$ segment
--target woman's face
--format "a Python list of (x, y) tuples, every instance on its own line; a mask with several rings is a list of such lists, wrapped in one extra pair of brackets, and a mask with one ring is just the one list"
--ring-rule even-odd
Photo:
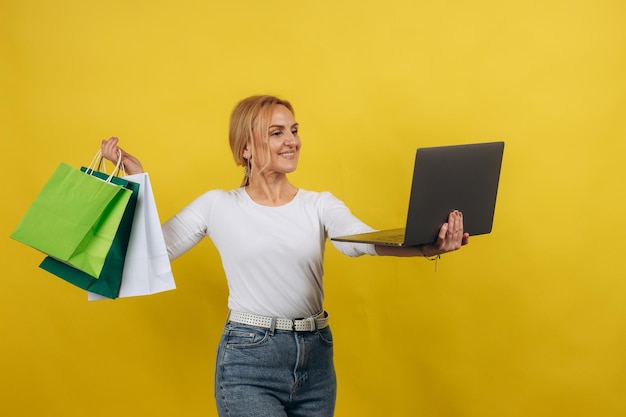
[[(267, 165), (263, 173), (274, 173), (285, 174), (293, 172), (297, 167), (301, 145), (300, 139), (298, 135), (298, 125), (292, 113), (284, 105), (275, 105), (268, 126), (268, 141), (267, 145), (259, 134), (255, 135), (255, 157), (253, 160), (257, 173), (264, 165)], [(269, 161), (267, 161), (267, 148), (269, 145)]]

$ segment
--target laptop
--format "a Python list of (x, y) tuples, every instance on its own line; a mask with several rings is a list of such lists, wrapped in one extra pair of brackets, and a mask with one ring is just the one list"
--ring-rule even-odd
[(504, 141), (420, 148), (416, 152), (415, 162), (406, 223), (405, 227), (346, 236), (330, 237), (334, 241), (345, 242), (368, 243), (393, 246), (412, 246), (434, 243), (437, 239), (440, 228), (446, 222), (451, 211), (458, 210), (463, 213), (464, 231), (473, 236), (491, 233), (492, 228), (504, 147)]

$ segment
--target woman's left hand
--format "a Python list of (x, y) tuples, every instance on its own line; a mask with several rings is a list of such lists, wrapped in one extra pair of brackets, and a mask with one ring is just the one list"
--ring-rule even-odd
[(436, 242), (432, 244), (422, 246), (421, 248), (424, 256), (434, 256), (449, 252), (458, 250), (463, 246), (469, 243), (469, 234), (464, 232), (463, 223), (463, 216), (461, 212), (457, 210), (450, 212), (448, 219), (448, 222), (443, 224), (439, 232), (438, 237)]

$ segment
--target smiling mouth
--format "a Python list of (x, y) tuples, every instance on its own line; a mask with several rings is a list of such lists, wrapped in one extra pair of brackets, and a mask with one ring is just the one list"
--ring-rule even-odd
[(295, 152), (287, 152), (285, 153), (279, 153), (278, 155), (282, 157), (290, 158), (295, 156)]

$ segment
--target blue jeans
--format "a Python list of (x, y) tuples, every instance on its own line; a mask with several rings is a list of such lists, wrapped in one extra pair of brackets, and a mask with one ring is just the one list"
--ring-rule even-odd
[(329, 327), (311, 332), (301, 332), (265, 329), (233, 323), (227, 323), (218, 348), (216, 365), (215, 386), (215, 395), (219, 417), (332, 417), (334, 413), (336, 394), (336, 379), (333, 359), (332, 334)]

